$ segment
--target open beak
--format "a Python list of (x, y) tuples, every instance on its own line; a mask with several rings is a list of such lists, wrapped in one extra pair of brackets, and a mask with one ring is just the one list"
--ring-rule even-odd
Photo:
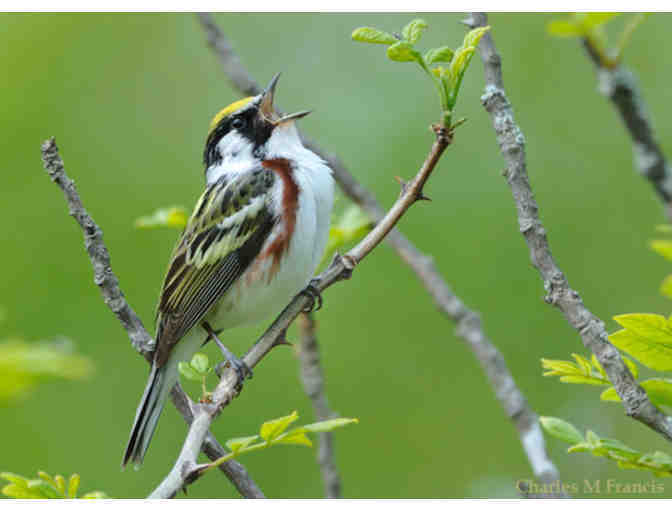
[(273, 105), (275, 90), (280, 74), (278, 72), (272, 79), (262, 94), (262, 98), (260, 104), (259, 109), (263, 117), (272, 124), (276, 126), (284, 123), (302, 118), (312, 112), (305, 110), (279, 117), (275, 111)]

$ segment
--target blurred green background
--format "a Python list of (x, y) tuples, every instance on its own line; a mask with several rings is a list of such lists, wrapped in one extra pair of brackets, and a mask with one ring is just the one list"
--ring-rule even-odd
[[(83, 490), (104, 489), (111, 497), (144, 497), (164, 476), (177, 455), (186, 431), (182, 418), (168, 405), (142, 470), (120, 472), (120, 459), (149, 370), (99, 296), (78, 228), (68, 216), (62, 195), (41, 170), (39, 143), (54, 134), (71, 177), (75, 179), (86, 206), (102, 228), (126, 296), (149, 327), (176, 230), (135, 231), (133, 220), (162, 206), (194, 203), (203, 186), (201, 151), (210, 117), (236, 99), (193, 14), (4, 14), (0, 20), (0, 87), (4, 105), (0, 131), (3, 177), (0, 192), (4, 278), (1, 302), (7, 313), (0, 336), (35, 340), (65, 335), (96, 364), (93, 376), (85, 382), (60, 382), (39, 386), (30, 397), (0, 408), (1, 469), (32, 476), (39, 468), (52, 473), (81, 473)], [(336, 433), (337, 464), (343, 474), (344, 497), (515, 497), (515, 481), (532, 475), (514, 428), (496, 400), (475, 359), (412, 274), (387, 246), (381, 246), (357, 271), (352, 281), (331, 288), (317, 317), (328, 395), (334, 410), (362, 421)], [(629, 312), (669, 312), (669, 305), (657, 288), (671, 266), (646, 246), (664, 215), (651, 187), (633, 171), (631, 143), (611, 106), (596, 91), (595, 72), (576, 41), (551, 38), (544, 29), (552, 14), (492, 14), (493, 34), (503, 57), (505, 83), (527, 141), (529, 172), (556, 259), (588, 306), (615, 331), (612, 315)], [(642, 450), (670, 450), (670, 444), (626, 416), (618, 404), (598, 402), (599, 389), (564, 385), (541, 376), (540, 357), (568, 358), (571, 352), (586, 353), (579, 338), (560, 313), (542, 302), (543, 290), (520, 234), (490, 121), (480, 102), (484, 76), (478, 56), (467, 73), (457, 108), (467, 119), (425, 190), (434, 201), (416, 205), (403, 220), (400, 228), (423, 250), (431, 254), (448, 281), (469, 306), (481, 312), (485, 326), (537, 413), (555, 415)], [(415, 68), (386, 60), (383, 47), (352, 43), (351, 29), (365, 24), (397, 32), (414, 14), (217, 14), (216, 19), (250, 72), (262, 83), (281, 70), (277, 101), (284, 109), (315, 109), (301, 125), (328, 150), (338, 152), (353, 172), (387, 206), (399, 195), (394, 176), (414, 175), (433, 139), (426, 126), (437, 118), (437, 100), (430, 82)], [(252, 434), (263, 420), (298, 410), (304, 422), (312, 421), (311, 407), (298, 379), (297, 359), (292, 349), (277, 349), (257, 368), (241, 397), (225, 410), (213, 428), (219, 439)], [(672, 52), (666, 52), (671, 16), (654, 14), (639, 28), (626, 52), (626, 63), (637, 72), (664, 149), (671, 154)], [(311, 448), (279, 447), (241, 459), (268, 497), (322, 497), (322, 485)], [(628, 482), (650, 480), (648, 472), (620, 471), (613, 463), (584, 454), (565, 454), (566, 445), (550, 438), (549, 449), (565, 481), (614, 478)], [(460, 14), (422, 14), (431, 26), (420, 46), (459, 45), (464, 33)], [(191, 487), (189, 497), (237, 497), (226, 478), (213, 472)], [(264, 328), (260, 326), (228, 332), (225, 341), (241, 354)]]

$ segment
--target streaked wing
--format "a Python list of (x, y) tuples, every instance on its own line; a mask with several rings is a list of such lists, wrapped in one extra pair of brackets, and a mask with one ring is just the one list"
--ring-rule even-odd
[(270, 209), (270, 191), (276, 177), (273, 172), (260, 166), (232, 177), (225, 175), (207, 188), (197, 203), (184, 231), (174, 250), (161, 293), (157, 313), (157, 350), (155, 360), (159, 366), (166, 362), (174, 344), (179, 340), (206, 315), (212, 305), (218, 301), (247, 268), (260, 250), (276, 220)]

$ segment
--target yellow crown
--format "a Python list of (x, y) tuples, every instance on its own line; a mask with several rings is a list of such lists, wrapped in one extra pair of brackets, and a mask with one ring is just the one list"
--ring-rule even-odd
[(223, 109), (215, 115), (210, 124), (209, 132), (211, 132), (223, 118), (244, 107), (254, 99), (254, 96), (250, 96), (239, 100), (234, 102)]

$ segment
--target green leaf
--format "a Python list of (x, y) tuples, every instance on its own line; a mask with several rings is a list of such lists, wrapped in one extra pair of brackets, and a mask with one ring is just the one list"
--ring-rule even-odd
[(439, 48), (434, 48), (425, 53), (425, 61), (429, 64), (433, 64), (437, 62), (450, 62), (455, 54), (456, 53), (447, 46), (442, 46)]
[(656, 451), (655, 452), (642, 455), (638, 460), (639, 462), (665, 469), (672, 469), (672, 457), (664, 452)]
[(186, 362), (179, 362), (178, 369), (182, 376), (189, 380), (198, 382), (202, 381), (202, 375), (197, 372), (191, 365)]
[(40, 497), (39, 493), (35, 491), (31, 490), (26, 487), (11, 484), (3, 487), (1, 491), (3, 495), (11, 498), (22, 499), (39, 499)]
[(272, 420), (263, 423), (260, 430), (260, 434), (263, 439), (267, 441), (271, 441), (284, 432), (290, 424), (297, 420), (299, 417), (296, 410), (289, 415)]
[(591, 29), (598, 26), (603, 24), (615, 17), (619, 15), (619, 13), (614, 13), (600, 12), (598, 13), (585, 13), (576, 15), (581, 21), (582, 26), (587, 29)]
[(428, 24), (422, 19), (414, 19), (405, 26), (402, 30), (402, 35), (403, 39), (413, 44), (417, 43), (421, 37), (423, 32), (428, 28)]
[(99, 491), (93, 491), (87, 493), (83, 495), (81, 499), (107, 499), (108, 497), (105, 492)]
[(463, 43), (463, 48), (473, 48), (475, 49), (478, 45), (482, 37), (490, 30), (491, 26), (487, 26), (483, 27), (478, 27), (471, 30), (466, 34)]
[(638, 314), (625, 314), (612, 317), (616, 322), (623, 327), (649, 339), (655, 342), (672, 345), (672, 325), (666, 317), (656, 314), (640, 313)]
[(55, 485), (55, 482), (53, 478), (47, 473), (43, 471), (38, 471), (38, 477), (48, 483)]
[(230, 439), (225, 443), (226, 447), (233, 453), (236, 453), (240, 450), (247, 447), (259, 439), (259, 435), (253, 435), (255, 436), (250, 436)]
[(66, 497), (66, 483), (64, 477), (61, 475), (55, 475), (54, 479), (55, 481), (55, 485), (58, 492), (64, 497)]
[(610, 384), (607, 378), (600, 371), (594, 372), (591, 363), (585, 357), (573, 353), (572, 355), (577, 362), (574, 363), (570, 361), (542, 359), (542, 367), (548, 371), (543, 373), (543, 376), (560, 376), (560, 381), (564, 383), (584, 384), (595, 385), (606, 385)]
[(304, 427), (298, 427), (300, 428), (293, 429), (284, 434), (278, 436), (274, 442), (284, 444), (295, 444), (304, 445), (312, 447), (312, 442), (306, 435)]
[(592, 450), (592, 446), (588, 443), (584, 441), (579, 443), (578, 443), (568, 448), (567, 452), (570, 453), (591, 451)]
[(28, 479), (16, 474), (9, 472), (1, 472), (0, 477), (18, 486), (23, 487), (27, 487)]
[(595, 355), (593, 353), (591, 356), (591, 364), (596, 368), (600, 375), (603, 379), (608, 380), (608, 378), (606, 372), (599, 362)]
[(654, 240), (650, 242), (650, 246), (652, 250), (666, 258), (668, 260), (672, 261), (672, 241), (666, 240)]
[(355, 418), (336, 418), (334, 419), (326, 420), (303, 426), (303, 429), (310, 432), (326, 432), (354, 423), (359, 423), (359, 420)]
[(620, 349), (626, 352), (650, 368), (662, 371), (672, 370), (672, 324), (669, 319), (657, 314), (627, 314), (614, 317), (616, 321), (627, 329), (618, 331), (610, 336), (610, 340)]
[(464, 74), (469, 65), (471, 59), (480, 40), (490, 28), (490, 26), (476, 28), (468, 32), (465, 36), (462, 46), (457, 49), (446, 71), (442, 76), (446, 89), (449, 91), (450, 101), (449, 107), (452, 109), (456, 101)]
[(397, 39), (392, 35), (386, 32), (370, 27), (361, 27), (354, 30), (351, 36), (353, 40), (360, 42), (376, 44), (384, 44), (388, 45), (396, 43)]
[(206, 354), (200, 353), (196, 353), (193, 357), (190, 363), (191, 367), (197, 372), (202, 375), (204, 375), (208, 372), (209, 364), (209, 360)]
[(162, 208), (157, 210), (150, 215), (141, 217), (135, 220), (135, 228), (157, 228), (162, 227), (181, 228), (185, 226), (189, 217), (186, 208), (179, 206), (171, 206), (173, 207)]
[(661, 294), (665, 296), (665, 297), (672, 298), (672, 275), (668, 275), (663, 281), (661, 285), (660, 290)]
[(618, 13), (575, 13), (569, 19), (553, 20), (547, 24), (547, 32), (552, 35), (562, 37), (582, 37), (590, 34), (594, 36), (597, 28), (605, 23), (609, 20), (618, 15)]
[(28, 489), (32, 490), (42, 498), (47, 499), (60, 499), (63, 497), (54, 486), (44, 480), (40, 479), (30, 480), (28, 483)]
[(447, 46), (442, 46), (444, 47), (435, 48), (428, 50), (425, 55), (424, 58), (427, 64), (431, 64), (439, 62), (445, 62), (447, 63), (451, 61), (454, 55), (453, 50)]
[[(647, 394), (654, 405), (664, 405), (672, 407), (672, 380), (660, 378), (653, 378), (640, 382), (640, 383), (647, 393)], [(600, 397), (602, 401), (612, 401), (617, 402), (621, 400), (614, 387), (604, 390)]]
[(580, 25), (573, 21), (561, 20), (552, 20), (547, 25), (547, 32), (552, 35), (562, 37), (581, 37), (584, 33), (584, 29)]
[(387, 55), (391, 60), (401, 62), (421, 61), (422, 59), (421, 55), (415, 50), (411, 44), (405, 41), (400, 41), (388, 47), (387, 51)]
[(586, 440), (590, 446), (591, 445), (594, 448), (600, 446), (600, 438), (596, 433), (591, 430), (587, 430), (586, 435)]
[(581, 372), (577, 366), (571, 361), (557, 360), (553, 360), (542, 358), (541, 361), (543, 369), (550, 371), (543, 374), (544, 376), (563, 375), (581, 375)]
[(590, 376), (592, 372), (592, 367), (589, 361), (584, 357), (576, 353), (572, 353), (572, 356), (575, 360), (577, 365), (582, 371), (585, 375)]
[(571, 375), (567, 376), (561, 376), (559, 379), (562, 383), (580, 384), (596, 385), (598, 386), (611, 384), (607, 381), (604, 381), (593, 377), (583, 376), (576, 376)]
[(68, 489), (68, 498), (76, 498), (78, 489), (80, 484), (80, 476), (77, 474), (72, 474), (69, 480)]
[[(38, 471), (38, 478), (31, 480), (21, 476), (10, 473), (0, 473), (0, 477), (12, 482), (2, 488), (2, 493), (8, 497), (25, 499), (27, 498), (52, 499), (75, 498), (79, 484), (79, 475), (75, 474), (71, 476), (66, 490), (66, 479), (61, 475), (56, 475), (53, 477), (42, 471)], [(100, 492), (96, 492), (97, 497), (106, 497), (104, 493)]]
[(561, 419), (554, 417), (540, 417), (539, 420), (542, 426), (550, 435), (567, 442), (574, 444), (583, 442), (584, 439), (580, 432), (571, 424)]
[(610, 452), (625, 456), (629, 458), (631, 455), (635, 458), (640, 455), (640, 452), (631, 448), (620, 441), (615, 439), (604, 438), (600, 442), (601, 446), (605, 448)]

